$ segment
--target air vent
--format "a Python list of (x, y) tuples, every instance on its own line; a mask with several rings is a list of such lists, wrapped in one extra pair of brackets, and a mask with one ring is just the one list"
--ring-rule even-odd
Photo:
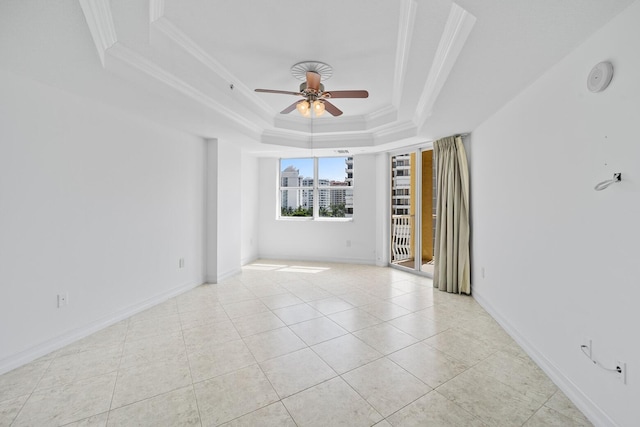
[(348, 150), (344, 149), (342, 150), (334, 150), (336, 153), (341, 154), (348, 154), (349, 152)]

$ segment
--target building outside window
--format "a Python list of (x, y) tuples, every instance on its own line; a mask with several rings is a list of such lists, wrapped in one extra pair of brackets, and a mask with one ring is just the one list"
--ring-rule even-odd
[(323, 157), (321, 158), (297, 158), (280, 160), (280, 217), (335, 218), (353, 218), (353, 157)]
[(400, 155), (394, 156), (392, 160), (392, 215), (410, 215), (410, 204), (411, 196), (410, 192), (411, 184), (411, 158), (409, 154)]

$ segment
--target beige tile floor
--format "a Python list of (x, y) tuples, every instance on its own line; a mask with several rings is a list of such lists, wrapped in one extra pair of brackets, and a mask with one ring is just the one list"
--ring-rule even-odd
[(482, 308), (471, 297), (447, 294), (433, 289), (431, 280), (394, 269), (367, 266), (262, 260), (245, 267), (241, 274), (214, 285), (203, 285), (0, 377), (0, 426), (118, 426), (125, 425), (172, 426), (190, 425), (267, 426), (552, 426), (589, 426), (588, 421)]

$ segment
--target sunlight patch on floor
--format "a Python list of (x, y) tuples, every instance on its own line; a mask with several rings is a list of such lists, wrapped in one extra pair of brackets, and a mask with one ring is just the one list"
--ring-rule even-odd
[(329, 267), (313, 266), (303, 266), (274, 264), (254, 263), (245, 266), (242, 268), (249, 270), (274, 271), (288, 272), (297, 273), (307, 273), (314, 274), (329, 270)]

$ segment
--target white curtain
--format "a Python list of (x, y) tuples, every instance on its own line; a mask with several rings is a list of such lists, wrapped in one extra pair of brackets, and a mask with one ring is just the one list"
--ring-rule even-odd
[(468, 167), (466, 153), (460, 136), (451, 136), (434, 141), (434, 152), (436, 164), (436, 183), (437, 187), (436, 216), (436, 229), (434, 253), (434, 286), (443, 291), (471, 294), (470, 277), (469, 242), (470, 238), (469, 217), (469, 184)]

